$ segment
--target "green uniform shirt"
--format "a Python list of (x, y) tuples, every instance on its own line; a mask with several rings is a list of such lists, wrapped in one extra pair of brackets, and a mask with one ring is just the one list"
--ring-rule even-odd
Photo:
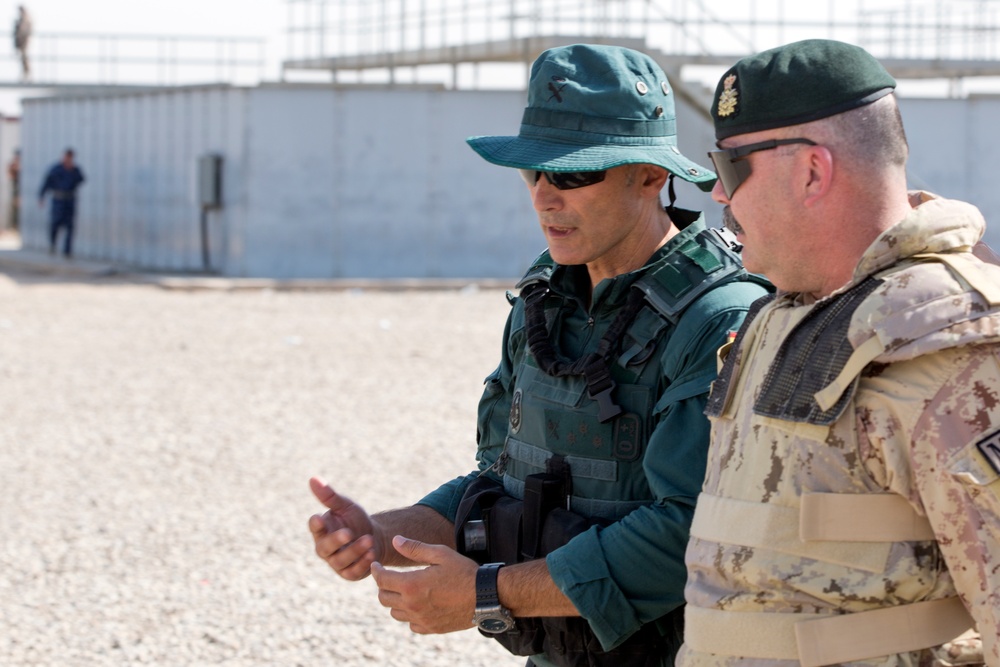
[[(716, 350), (740, 327), (750, 303), (767, 293), (761, 285), (744, 280), (717, 284), (689, 305), (675, 324), (649, 310), (630, 327), (623, 342), (623, 358), (612, 358), (611, 367), (620, 393), (638, 377), (649, 389), (644, 410), (641, 458), (634, 462), (617, 461), (619, 476), (614, 485), (628, 511), (607, 527), (590, 529), (547, 556), (548, 569), (557, 585), (587, 620), (606, 650), (616, 646), (644, 624), (654, 621), (682, 604), (685, 579), (684, 554), (694, 507), (704, 477), (710, 425), (703, 413), (709, 386), (716, 376)], [(522, 438), (533, 429), (535, 442), (548, 432), (548, 449), (595, 457), (596, 404), (586, 394), (583, 379), (559, 380), (570, 391), (580, 395), (579, 401), (545, 401), (544, 409), (529, 410), (532, 386), (523, 387), (525, 404), (511, 416), (515, 388), (533, 373), (540, 373), (528, 350), (524, 328), (524, 301), (517, 299), (508, 320), (500, 366), (487, 380), (478, 418), (479, 470), (442, 486), (420, 501), (453, 521), (466, 485), (483, 470), (492, 468), (509, 440)], [(593, 351), (623, 305), (634, 283), (667, 263), (671, 255), (690, 248), (691, 239), (706, 228), (701, 217), (691, 213), (683, 230), (653, 255), (642, 269), (601, 282), (592, 294), (585, 266), (555, 266), (549, 283), (557, 314), (549, 329), (560, 356), (571, 360)], [(515, 424), (523, 412), (525, 422), (533, 415), (545, 414), (546, 424)], [(629, 349), (630, 344), (652, 335), (649, 351)], [(574, 444), (567, 444), (568, 434), (589, 433)], [(587, 495), (608, 495), (607, 486)], [(628, 397), (618, 398), (629, 412)], [(574, 477), (574, 495), (581, 484)]]

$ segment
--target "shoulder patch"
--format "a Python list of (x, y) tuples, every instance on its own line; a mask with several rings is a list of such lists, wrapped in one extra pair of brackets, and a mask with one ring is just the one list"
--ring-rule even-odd
[(995, 472), (1000, 473), (1000, 430), (977, 442), (976, 446)]

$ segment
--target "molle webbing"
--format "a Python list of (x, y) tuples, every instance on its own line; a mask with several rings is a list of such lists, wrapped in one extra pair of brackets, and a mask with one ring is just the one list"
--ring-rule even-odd
[[(925, 649), (947, 642), (972, 626), (973, 621), (958, 597), (932, 601), (902, 602), (892, 606), (848, 613), (801, 613), (797, 611), (735, 611), (687, 606), (685, 639), (694, 651), (767, 660), (797, 660), (804, 666), (827, 665)], [(800, 508), (701, 494), (691, 531), (692, 538), (745, 549), (773, 551), (874, 573), (883, 573), (893, 541), (931, 541), (935, 537), (929, 523), (904, 497), (890, 493), (804, 493)]]
[(833, 406), (824, 410), (817, 402), (815, 395), (836, 380), (854, 351), (847, 334), (855, 309), (883, 282), (874, 278), (868, 278), (840, 296), (817, 303), (814, 307), (784, 340), (762, 384), (760, 394), (754, 404), (754, 412), (759, 415), (791, 421), (821, 425), (829, 425), (835, 422), (849, 402), (853, 392), (846, 389)]
[[(569, 509), (577, 514), (593, 519), (599, 519), (607, 521), (618, 521), (637, 509), (650, 505), (650, 500), (636, 501), (618, 501), (597, 499), (573, 495), (569, 500)], [(504, 490), (513, 497), (520, 498), (524, 496), (525, 482), (505, 474), (504, 479)]]
[[(624, 500), (605, 500), (572, 495), (570, 499), (570, 509), (584, 516), (612, 521), (620, 519), (638, 508), (649, 504), (649, 500), (628, 501)], [(598, 480), (604, 482), (618, 481), (620, 464), (616, 461), (590, 458), (570, 455), (565, 457), (565, 461), (570, 467), (575, 480)], [(545, 470), (552, 453), (546, 450), (508, 437), (505, 450), (509, 458), (525, 464), (538, 471)], [(525, 483), (505, 473), (503, 481), (506, 492), (516, 498), (523, 498)]]
[(726, 544), (753, 550), (759, 549), (871, 573), (883, 573), (892, 547), (891, 542), (847, 542), (803, 539), (800, 530), (801, 508), (721, 497), (703, 493), (698, 496), (697, 509), (690, 530), (691, 537), (718, 544)]
[(545, 321), (544, 300), (550, 291), (544, 283), (538, 283), (526, 289), (525, 302), (526, 334), (529, 347), (536, 362), (543, 371), (552, 376), (583, 375), (587, 383), (589, 396), (598, 401), (600, 408), (599, 420), (603, 423), (609, 421), (621, 413), (621, 408), (613, 402), (612, 394), (615, 384), (610, 375), (609, 362), (627, 328), (643, 305), (643, 292), (631, 289), (627, 302), (599, 342), (597, 351), (587, 354), (572, 362), (561, 359), (555, 350)]
[(805, 541), (838, 541), (861, 542), (913, 541), (932, 541), (937, 538), (927, 517), (917, 513), (905, 498), (893, 493), (806, 493), (802, 496), (799, 526), (799, 537)]
[(663, 258), (661, 265), (635, 282), (626, 302), (598, 344), (598, 349), (571, 362), (561, 358), (555, 349), (545, 318), (545, 300), (551, 293), (548, 284), (555, 264), (547, 252), (542, 254), (519, 283), (525, 303), (525, 331), (529, 349), (539, 367), (550, 376), (582, 375), (586, 379), (589, 397), (599, 402), (599, 420), (604, 424), (622, 413), (612, 396), (615, 385), (610, 372), (610, 361), (619, 352), (621, 341), (645, 303), (669, 322), (676, 324), (684, 310), (701, 295), (721, 283), (747, 276), (738, 257), (722, 236), (714, 230), (702, 230), (692, 235), (675, 251)]
[(973, 620), (959, 598), (953, 597), (846, 614), (735, 612), (687, 606), (685, 616), (685, 642), (691, 650), (724, 656), (737, 656), (746, 659), (798, 661), (802, 667), (817, 667), (875, 658), (936, 647), (957, 637), (972, 626)]

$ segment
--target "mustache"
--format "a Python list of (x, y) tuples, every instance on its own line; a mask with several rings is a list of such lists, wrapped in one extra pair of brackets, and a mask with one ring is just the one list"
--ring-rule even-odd
[(743, 229), (732, 212), (730, 206), (726, 205), (724, 208), (722, 214), (722, 221), (724, 226), (735, 234), (741, 233)]

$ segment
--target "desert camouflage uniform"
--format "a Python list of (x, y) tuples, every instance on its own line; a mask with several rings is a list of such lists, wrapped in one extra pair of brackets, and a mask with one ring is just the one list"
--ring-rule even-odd
[[(791, 625), (779, 631), (746, 631), (765, 614), (795, 615), (795, 622), (959, 596), (981, 630), (987, 665), (1000, 665), (997, 631), (1000, 619), (1000, 455), (991, 460), (981, 452), (1000, 452), (1000, 267), (980, 262), (969, 250), (982, 236), (985, 221), (973, 206), (920, 193), (913, 195), (914, 212), (875, 241), (860, 261), (851, 284), (819, 302), (800, 294), (780, 293), (746, 323), (714, 386), (707, 411), (712, 419), (712, 441), (706, 477), (686, 555), (689, 578), (685, 592), (688, 608), (686, 642), (676, 664), (686, 667), (709, 665), (795, 665), (798, 659), (767, 653), (778, 643), (797, 645)], [(813, 521), (798, 522), (809, 494), (854, 494), (851, 499), (889, 498), (926, 526), (926, 538), (857, 541), (805, 539)], [(944, 665), (931, 648), (848, 662), (853, 665)], [(760, 653), (735, 649), (731, 638), (742, 634)], [(840, 306), (843, 310), (818, 327), (809, 324)], [(795, 329), (813, 333), (782, 346)], [(769, 628), (788, 617), (763, 617)], [(868, 519), (862, 510), (847, 523)], [(948, 618), (966, 617), (960, 604), (957, 611)]]

